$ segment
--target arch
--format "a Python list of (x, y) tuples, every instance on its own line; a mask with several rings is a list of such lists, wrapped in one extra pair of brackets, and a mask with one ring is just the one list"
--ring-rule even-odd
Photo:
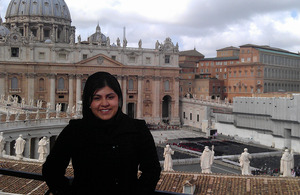
[(167, 95), (163, 97), (162, 108), (162, 119), (164, 123), (169, 124), (171, 117), (171, 103), (172, 99), (171, 96)]

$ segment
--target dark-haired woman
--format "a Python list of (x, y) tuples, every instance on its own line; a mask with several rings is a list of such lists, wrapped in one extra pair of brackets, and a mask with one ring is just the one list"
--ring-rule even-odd
[[(105, 72), (98, 72), (88, 77), (83, 94), (83, 118), (78, 120), (71, 120), (69, 124), (65, 127), (58, 137), (46, 161), (43, 166), (43, 175), (50, 190), (53, 194), (100, 194), (107, 195), (111, 194), (126, 195), (145, 195), (153, 193), (157, 182), (159, 178), (161, 170), (153, 138), (144, 121), (130, 118), (121, 111), (122, 103), (122, 92), (119, 84), (116, 78), (110, 74)], [(71, 184), (65, 176), (66, 169), (71, 159), (74, 172), (74, 178)], [(142, 173), (138, 178), (138, 168)]]

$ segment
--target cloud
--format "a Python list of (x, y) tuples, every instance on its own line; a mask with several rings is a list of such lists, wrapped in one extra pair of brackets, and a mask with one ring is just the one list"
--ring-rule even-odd
[[(299, 17), (300, 5), (300, 1), (290, 0), (225, 0), (142, 0), (84, 0), (65, 0), (71, 13), (72, 21), (72, 25), (76, 27), (76, 35), (81, 34), (83, 40), (96, 31), (97, 24), (99, 23), (102, 31), (105, 35), (110, 37), (111, 42), (115, 42), (118, 37), (122, 40), (123, 34), (123, 27), (126, 26), (126, 37), (128, 41), (128, 46), (137, 47), (138, 41), (142, 39), (144, 48), (154, 48), (156, 40), (163, 42), (166, 37), (170, 37), (174, 43), (178, 42), (180, 50), (196, 49), (207, 57), (212, 57), (216, 56), (216, 50), (228, 46), (239, 46), (248, 43), (273, 46), (294, 52), (298, 52), (300, 43), (300, 21)], [(5, 13), (9, 0), (0, 0), (0, 11), (2, 18)]]

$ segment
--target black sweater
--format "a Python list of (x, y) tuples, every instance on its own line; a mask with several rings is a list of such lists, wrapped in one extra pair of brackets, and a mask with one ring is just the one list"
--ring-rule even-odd
[[(119, 194), (123, 195), (127, 194), (134, 195), (138, 195), (151, 194), (155, 189), (156, 184), (159, 178), (161, 170), (153, 138), (144, 121), (130, 118), (120, 111), (112, 121), (104, 121), (97, 119), (93, 119), (87, 120), (83, 119), (77, 120), (71, 120), (69, 124), (63, 130), (58, 137), (46, 161), (43, 166), (43, 175), (51, 191), (55, 194), (101, 194), (105, 195), (112, 194)], [(68, 179), (64, 175), (71, 159), (74, 171), (74, 181), (70, 184)], [(138, 169), (143, 172), (138, 180), (137, 176)]]

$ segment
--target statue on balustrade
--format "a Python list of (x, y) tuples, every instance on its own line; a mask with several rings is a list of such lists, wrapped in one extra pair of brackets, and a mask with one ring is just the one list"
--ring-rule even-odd
[(23, 139), (21, 134), (20, 134), (15, 143), (15, 147), (14, 145), (16, 156), (17, 158), (21, 159), (23, 158), (23, 154), (25, 146), (26, 141)]
[(243, 153), (241, 155), (239, 159), (242, 173), (242, 175), (251, 175), (250, 164), (251, 155), (248, 153), (248, 149), (246, 148), (245, 148)]
[(292, 150), (290, 154), (288, 149), (286, 149), (283, 154), (280, 162), (280, 173), (282, 173), (282, 176), (285, 177), (292, 177), (292, 171), (291, 171), (294, 167), (294, 161), (293, 152)]
[(164, 149), (164, 153), (163, 155), (165, 159), (164, 162), (164, 171), (174, 171), (173, 168), (173, 164), (171, 155), (175, 154), (173, 153), (175, 152), (171, 149), (170, 145), (166, 145), (166, 147)]
[(39, 155), (39, 161), (45, 161), (48, 153), (47, 144), (48, 146), (49, 140), (45, 137), (44, 137), (39, 141), (38, 145), (39, 145), (38, 151)]
[(212, 146), (212, 150), (210, 150), (208, 146), (205, 146), (205, 147), (201, 156), (200, 159), (201, 162), (200, 163), (202, 171), (202, 173), (212, 173), (211, 170), (212, 165), (214, 160), (214, 146)]
[(2, 157), (4, 152), (5, 143), (5, 139), (3, 135), (3, 132), (0, 132), (0, 157)]

